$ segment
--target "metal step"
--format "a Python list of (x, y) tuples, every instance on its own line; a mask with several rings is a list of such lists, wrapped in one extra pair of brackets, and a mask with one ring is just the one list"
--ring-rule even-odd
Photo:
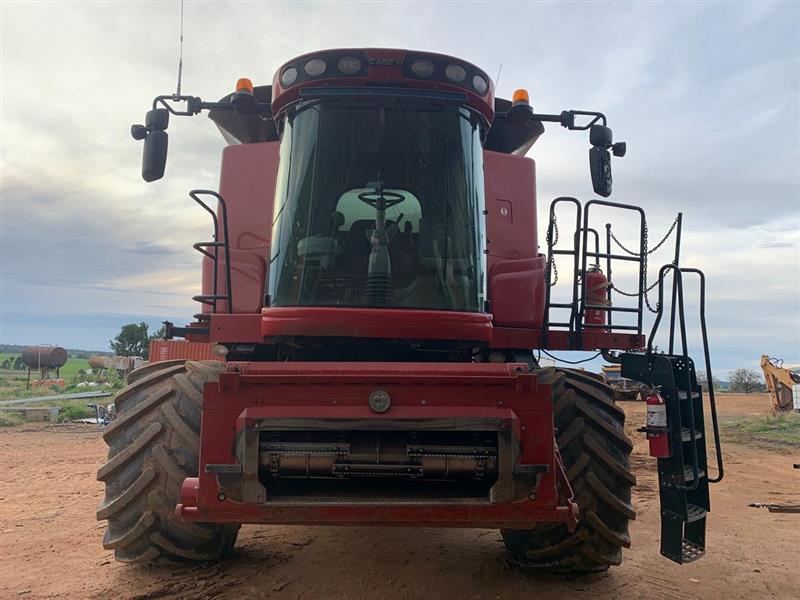
[(681, 551), (681, 563), (684, 564), (696, 561), (704, 555), (705, 553), (704, 547), (687, 540), (683, 540)]
[[(683, 473), (684, 475), (684, 481), (687, 483), (694, 481), (694, 471), (692, 465), (684, 465)], [(698, 476), (701, 480), (705, 475), (705, 471), (702, 469), (698, 469)]]
[(707, 511), (703, 508), (694, 504), (688, 503), (687, 506), (687, 517), (686, 522), (694, 522), (704, 518), (707, 516)]
[[(690, 429), (687, 427), (681, 427), (681, 438), (683, 442), (687, 442), (692, 441), (692, 437), (690, 433)], [(698, 431), (694, 431), (694, 435), (693, 440), (697, 440), (702, 438), (702, 433)]]

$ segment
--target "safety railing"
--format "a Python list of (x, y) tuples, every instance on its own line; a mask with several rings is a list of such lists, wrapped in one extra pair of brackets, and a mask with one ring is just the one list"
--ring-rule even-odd
[[(658, 281), (648, 287), (647, 276), (648, 256), (663, 245), (673, 231), (677, 230), (674, 264), (678, 264), (680, 253), (680, 231), (682, 218), (680, 213), (664, 238), (653, 248), (648, 248), (648, 231), (645, 213), (640, 207), (602, 200), (591, 200), (584, 205), (573, 197), (559, 197), (551, 202), (547, 235), (547, 257), (545, 303), (545, 312), (543, 326), (543, 344), (547, 343), (548, 330), (568, 330), (576, 347), (580, 346), (580, 340), (585, 330), (590, 330), (641, 335), (643, 330), (643, 316), (645, 305), (653, 312), (657, 311), (650, 304), (647, 294), (657, 285)], [(591, 226), (592, 207), (603, 207), (632, 212), (637, 216), (639, 225), (638, 240), (638, 249), (632, 250), (625, 247), (615, 236), (610, 223), (606, 223), (605, 250), (600, 251), (600, 237), (596, 229)], [(557, 257), (570, 257), (572, 270), (571, 301), (553, 301), (552, 287), (558, 282), (558, 270), (556, 261)], [(556, 215), (559, 205), (570, 204), (574, 206), (575, 214), (571, 248), (558, 247), (559, 233)], [(587, 276), (590, 266), (604, 267), (606, 280), (605, 302), (592, 301), (587, 293)], [(626, 292), (615, 285), (613, 277), (619, 262), (634, 263), (636, 271), (637, 286), (635, 290)], [(603, 323), (590, 323), (584, 317), (588, 311), (602, 311), (606, 316)], [(636, 299), (635, 306), (623, 306), (611, 296), (615, 294)], [(569, 320), (553, 319), (551, 313), (552, 309), (569, 310)], [(632, 315), (635, 323), (629, 319), (617, 321), (623, 314)], [(612, 252), (612, 243), (619, 246), (623, 252)], [(673, 298), (676, 292), (673, 288)]]
[[(211, 215), (213, 226), (213, 241), (193, 243), (193, 248), (212, 261), (212, 293), (194, 296), (192, 300), (211, 306), (211, 314), (217, 313), (218, 301), (225, 301), (226, 312), (232, 313), (232, 295), (229, 240), (226, 202), (220, 194), (211, 190), (191, 190), (188, 195)], [(225, 265), (225, 294), (219, 292), (219, 249), (223, 250)], [(220, 241), (220, 224), (216, 211), (199, 196), (211, 196), (216, 199), (221, 210), (222, 232), (222, 238)], [(194, 316), (199, 320), (205, 320), (209, 319), (209, 313), (201, 313)]]
[[(705, 370), (708, 386), (709, 408), (712, 420), (712, 426), (717, 467), (717, 476), (713, 478), (709, 477), (708, 482), (713, 483), (721, 481), (724, 475), (724, 467), (719, 432), (719, 427), (712, 373), (705, 312), (706, 298), (705, 274), (697, 268), (679, 267), (673, 264), (667, 264), (660, 268), (658, 282), (658, 310), (648, 338), (646, 353), (649, 361), (656, 351), (654, 341), (663, 317), (664, 309), (664, 283), (668, 270), (673, 272), (673, 285), (672, 294), (674, 299), (670, 308), (670, 329), (669, 333), (670, 345), (669, 355), (674, 355), (675, 325), (677, 321), (681, 344), (681, 355), (687, 367), (684, 371), (685, 379), (683, 389), (679, 386), (679, 391), (684, 391), (691, 404), (692, 401), (692, 387), (691, 373), (688, 367), (690, 363), (688, 345), (683, 287), (683, 274), (688, 273), (697, 275), (699, 279), (699, 315)], [(699, 466), (696, 443), (693, 443), (693, 463), (692, 467), (694, 478), (692, 486), (686, 486), (688, 491), (694, 490), (697, 486)], [(694, 411), (689, 410), (689, 431), (695, 431), (695, 422)]]

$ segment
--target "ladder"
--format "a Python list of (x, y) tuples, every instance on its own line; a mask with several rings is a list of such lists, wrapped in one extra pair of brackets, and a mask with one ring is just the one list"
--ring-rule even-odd
[[(212, 294), (195, 295), (192, 299), (202, 304), (211, 306), (211, 314), (217, 313), (217, 303), (223, 299), (226, 303), (227, 312), (232, 314), (232, 294), (229, 239), (228, 231), (227, 208), (224, 198), (218, 193), (211, 190), (201, 190), (197, 189), (189, 192), (190, 197), (208, 212), (212, 216), (213, 230), (213, 241), (196, 242), (192, 247), (212, 261)], [(225, 263), (225, 275), (226, 289), (224, 295), (218, 291), (218, 264), (220, 247), (223, 251)], [(202, 200), (200, 196), (213, 196), (218, 202), (221, 210), (222, 230), (223, 235), (220, 241), (219, 221), (215, 210)], [(194, 315), (199, 321), (208, 321), (210, 317), (209, 313), (202, 312)]]
[[(709, 384), (709, 406), (712, 420), (717, 470), (717, 477), (710, 477), (707, 458), (702, 387), (698, 385), (694, 363), (688, 355), (683, 294), (683, 273), (693, 273), (700, 277), (700, 320), (707, 379), (712, 381), (705, 317), (705, 276), (698, 269), (678, 267), (671, 263), (661, 268), (659, 275), (659, 309), (649, 338), (646, 352), (628, 352), (621, 356), (622, 376), (659, 388), (666, 407), (670, 457), (658, 459), (658, 476), (661, 511), (661, 554), (680, 564), (692, 562), (704, 556), (706, 545), (706, 521), (710, 509), (709, 484), (721, 481), (724, 473), (713, 385)], [(663, 293), (665, 276), (670, 269), (673, 273), (673, 296), (677, 301), (672, 304), (671, 327), (678, 321), (681, 335), (682, 353), (674, 352), (674, 332), (670, 330), (670, 347), (667, 353), (656, 353), (653, 342), (664, 312)]]

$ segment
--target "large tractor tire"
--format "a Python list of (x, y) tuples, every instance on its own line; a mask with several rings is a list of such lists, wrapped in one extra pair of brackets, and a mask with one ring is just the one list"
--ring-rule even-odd
[(613, 389), (596, 378), (577, 370), (546, 368), (538, 371), (541, 382), (552, 384), (557, 444), (580, 511), (580, 522), (572, 534), (563, 523), (542, 523), (530, 530), (504, 530), (501, 534), (514, 562), (523, 567), (561, 572), (585, 572), (602, 571), (622, 562), (622, 548), (631, 546), (627, 523), (636, 516), (631, 503), (631, 488), (637, 482), (629, 467), (632, 444), (623, 431), (625, 413), (613, 403)]
[(132, 563), (147, 562), (162, 558), (206, 561), (220, 558), (233, 547), (240, 526), (188, 523), (178, 520), (174, 513), (183, 479), (198, 475), (200, 422), (203, 385), (216, 380), (223, 367), (222, 363), (212, 361), (196, 362), (170, 361), (162, 364), (154, 363), (132, 373), (127, 386), (115, 398), (116, 418), (106, 429), (103, 436), (109, 447), (108, 462), (98, 470), (97, 479), (105, 483), (105, 498), (96, 511), (98, 520), (106, 519), (108, 524), (103, 540), (105, 549), (113, 549), (117, 560)]

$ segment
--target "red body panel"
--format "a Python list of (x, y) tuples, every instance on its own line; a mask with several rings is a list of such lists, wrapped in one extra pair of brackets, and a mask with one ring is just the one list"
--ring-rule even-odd
[(151, 340), (149, 347), (149, 362), (158, 362), (181, 359), (186, 360), (223, 360), (223, 357), (213, 354), (212, 350), (212, 344), (205, 342), (197, 342), (178, 340)]
[[(223, 150), (220, 184), (220, 192), (228, 207), (228, 231), (230, 238), (233, 313), (258, 313), (262, 307), (269, 262), (271, 227), (278, 163), (279, 142), (265, 142), (261, 143), (228, 146)], [(202, 293), (211, 294), (213, 285), (211, 259), (204, 259)], [(226, 291), (225, 260), (220, 259), (218, 273), (218, 289), (223, 295)], [(227, 312), (226, 301), (219, 301), (218, 312)], [(203, 312), (207, 312), (211, 309), (206, 305)], [(221, 226), (221, 210), (218, 214)], [(220, 240), (225, 237), (220, 231)]]
[(431, 339), (432, 327), (435, 323), (435, 338), (443, 340), (470, 340), (488, 342), (492, 336), (491, 314), (448, 311), (404, 309), (300, 307), (270, 307), (262, 310), (261, 332), (264, 337), (287, 336), (341, 337), (401, 339)]
[(535, 164), (533, 160), (523, 157), (485, 151), (484, 158), (488, 260), (488, 294), (494, 325), (502, 327), (537, 328), (542, 326), (545, 301), (544, 279), (545, 259), (538, 253), (537, 223), (535, 193)]
[[(203, 522), (341, 524), (418, 524), (447, 526), (528, 527), (539, 521), (574, 521), (576, 516), (570, 490), (564, 488), (554, 449), (552, 406), (552, 390), (522, 365), (506, 364), (308, 363), (230, 363), (218, 384), (207, 384), (204, 395), (199, 477), (187, 479), (177, 511), (183, 519)], [(373, 502), (295, 501), (289, 498), (270, 499), (269, 488), (263, 502), (243, 502), (220, 496), (222, 488), (215, 472), (207, 472), (206, 465), (240, 465), (247, 474), (247, 437), (262, 423), (271, 427), (289, 421), (295, 429), (307, 421), (309, 430), (322, 426), (373, 429), (401, 427), (403, 422), (413, 422), (415, 427), (445, 420), (452, 429), (478, 427), (484, 422), (511, 434), (517, 449), (514, 463), (548, 465), (530, 493), (468, 502), (438, 501)], [(369, 393), (378, 388), (391, 394), (391, 408), (378, 415), (368, 407)]]

